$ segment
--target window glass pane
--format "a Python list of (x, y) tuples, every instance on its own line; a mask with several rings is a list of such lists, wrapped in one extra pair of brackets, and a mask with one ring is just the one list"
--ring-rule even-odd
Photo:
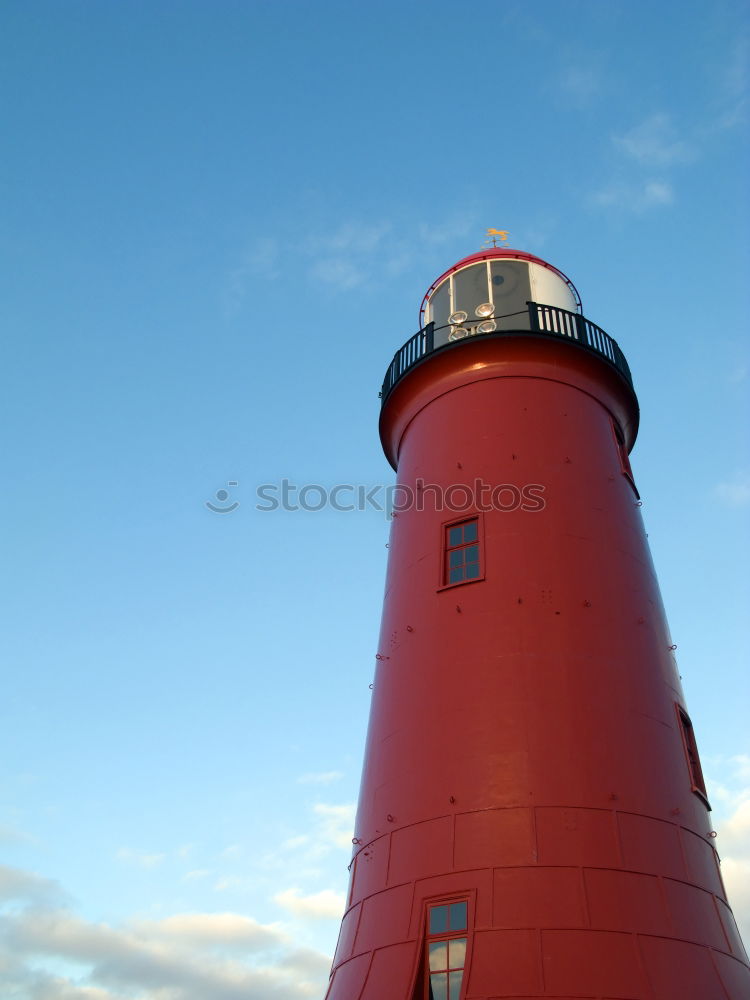
[[(448, 969), (447, 950), (447, 942), (446, 941), (434, 942), (429, 944), (429, 969), (432, 971), (442, 971)], [(461, 966), (464, 966), (462, 961)]]
[[(464, 571), (463, 567), (459, 567), (450, 570), (449, 577), (449, 583), (459, 582), (464, 579)], [(478, 566), (477, 569), (478, 572)]]
[(458, 1000), (460, 993), (463, 975), (463, 971), (450, 972), (450, 985), (449, 1000)]
[(448, 929), (448, 905), (431, 907), (429, 919), (429, 934), (442, 933)]
[(477, 579), (479, 576), (479, 565), (476, 563), (470, 563), (465, 568), (465, 573), (466, 579)]
[(463, 539), (466, 542), (476, 541), (478, 537), (477, 530), (477, 521), (471, 521), (464, 524)]
[(464, 551), (463, 549), (457, 549), (449, 552), (449, 566), (453, 567), (463, 565), (464, 559), (463, 557)]
[(467, 926), (467, 903), (464, 901), (450, 904), (450, 909), (449, 930), (464, 930)]
[(446, 973), (430, 975), (431, 1000), (448, 1000), (447, 983), (448, 978)]
[(448, 543), (451, 547), (462, 544), (463, 539), (462, 528), (460, 525), (455, 527), (451, 527), (448, 532)]
[(448, 943), (449, 947), (448, 956), (448, 968), (453, 969), (462, 969), (465, 964), (466, 946), (467, 938), (451, 939)]
[(467, 563), (472, 562), (479, 562), (479, 549), (478, 545), (471, 545), (462, 550), (465, 554), (465, 560)]

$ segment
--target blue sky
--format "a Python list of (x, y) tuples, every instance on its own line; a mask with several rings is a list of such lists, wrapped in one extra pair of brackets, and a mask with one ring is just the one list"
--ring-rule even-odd
[(586, 314), (620, 342), (633, 371), (643, 419), (632, 462), (710, 791), (729, 898), (750, 938), (750, 738), (748, 734), (749, 300), (747, 54), (750, 17), (740, 2), (415, 3), (251, 2), (7, 2), (0, 13), (2, 330), (3, 693), (0, 714), (0, 985), (18, 1000), (296, 1000), (322, 996), (342, 910), (380, 612), (389, 522), (381, 512), (258, 512), (256, 490), (261, 484), (390, 484), (393, 478), (377, 439), (378, 388), (393, 353), (417, 328), (421, 296), (438, 273), (481, 246), (486, 227), (509, 229), (512, 245), (545, 256), (576, 281)]

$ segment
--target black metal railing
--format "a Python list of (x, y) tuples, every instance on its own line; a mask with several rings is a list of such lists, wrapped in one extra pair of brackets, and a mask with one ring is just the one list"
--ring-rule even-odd
[[(470, 336), (495, 337), (507, 335), (529, 334), (565, 338), (594, 353), (614, 366), (632, 388), (632, 378), (628, 364), (617, 342), (598, 326), (583, 316), (555, 306), (528, 302), (528, 312), (517, 313), (493, 318), (497, 321), (506, 320), (513, 316), (525, 316), (529, 326), (511, 325), (504, 329), (478, 334), (475, 324)], [(413, 367), (433, 352), (458, 346), (462, 341), (446, 342), (435, 346), (435, 333), (452, 327), (435, 327), (434, 323), (430, 323), (415, 334), (397, 351), (387, 370), (380, 395), (383, 403), (398, 381)]]

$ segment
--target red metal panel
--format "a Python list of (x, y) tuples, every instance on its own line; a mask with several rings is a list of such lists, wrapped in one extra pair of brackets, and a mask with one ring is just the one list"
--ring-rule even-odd
[(688, 876), (689, 880), (721, 897), (726, 896), (718, 865), (718, 861), (715, 849), (711, 842), (689, 830), (682, 828), (681, 833), (681, 839), (684, 855), (686, 859)]
[(731, 998), (740, 998), (744, 1000), (750, 996), (750, 972), (746, 963), (717, 952), (712, 955), (713, 960), (717, 968), (727, 996)]
[(647, 873), (668, 875), (677, 879), (688, 878), (680, 846), (679, 830), (676, 824), (643, 816), (621, 813), (618, 818), (623, 855), (623, 864), (625, 868)]
[(688, 884), (668, 879), (663, 879), (664, 890), (671, 914), (675, 935), (682, 939), (707, 944), (712, 947), (726, 952), (729, 948), (729, 943), (721, 924), (714, 897), (711, 893)]
[(538, 936), (535, 931), (523, 930), (495, 930), (479, 931), (474, 935), (472, 959), (468, 977), (467, 999), (490, 996), (501, 987), (508, 992), (519, 991), (529, 996), (542, 995), (542, 977)]
[(747, 964), (748, 957), (739, 933), (733, 913), (723, 900), (717, 898), (717, 907), (725, 934), (730, 946), (731, 953), (734, 957)]
[(389, 835), (385, 835), (366, 845), (361, 849), (355, 858), (352, 875), (353, 884), (352, 901), (357, 901), (386, 888), (390, 839)]
[(413, 943), (405, 943), (391, 946), (375, 951), (364, 989), (361, 995), (361, 1000), (412, 1000), (410, 993), (410, 982), (415, 966), (417, 944)]
[(388, 879), (391, 884), (412, 880), (446, 872), (452, 869), (452, 817), (441, 817), (434, 820), (410, 826), (395, 832), (391, 839), (391, 853)]
[(746, 1000), (748, 994), (743, 992), (726, 992), (726, 985), (712, 960), (712, 953), (706, 948), (678, 940), (644, 937), (639, 941), (646, 971), (654, 995), (657, 999), (674, 997), (680, 1000), (725, 1000), (730, 997), (734, 1000)]
[(621, 862), (617, 837), (616, 814), (610, 810), (539, 808), (536, 812), (537, 839), (539, 847), (539, 863), (544, 865), (571, 864), (604, 867), (619, 867)]
[(542, 868), (527, 867), (498, 869), (494, 873), (494, 889), (493, 926), (506, 928), (517, 927), (560, 928), (585, 926), (587, 922), (585, 901), (579, 868)]
[(536, 852), (532, 809), (506, 808), (459, 814), (456, 818), (455, 868), (469, 868), (478, 865), (485, 866), (531, 864), (536, 861)]
[(325, 1000), (359, 1000), (365, 981), (372, 956), (368, 952), (335, 967), (333, 971), (333, 975)]
[(585, 883), (589, 914), (593, 926), (611, 930), (671, 935), (672, 928), (660, 881), (657, 877), (630, 872), (599, 869), (585, 870)]
[[(645, 996), (645, 984), (638, 960), (635, 936), (627, 934), (582, 930), (545, 930), (541, 932), (545, 987), (550, 993), (578, 997), (607, 995), (626, 998), (639, 998)], [(659, 1000), (668, 996), (684, 998), (679, 994), (657, 993)], [(703, 999), (708, 1000), (709, 993)]]
[(413, 891), (411, 885), (402, 885), (371, 896), (362, 903), (362, 913), (354, 947), (354, 953), (374, 950), (406, 939), (408, 935), (409, 919)]
[(351, 908), (344, 916), (341, 927), (334, 960), (334, 967), (352, 957), (353, 947), (361, 911), (361, 907), (358, 905)]

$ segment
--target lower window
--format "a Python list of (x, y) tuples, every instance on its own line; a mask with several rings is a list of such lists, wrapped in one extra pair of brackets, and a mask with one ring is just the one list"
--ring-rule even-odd
[(426, 958), (427, 968), (426, 997), (430, 1000), (459, 1000), (463, 982), (467, 948), (468, 904), (466, 900), (460, 900), (429, 906), (426, 940)]

